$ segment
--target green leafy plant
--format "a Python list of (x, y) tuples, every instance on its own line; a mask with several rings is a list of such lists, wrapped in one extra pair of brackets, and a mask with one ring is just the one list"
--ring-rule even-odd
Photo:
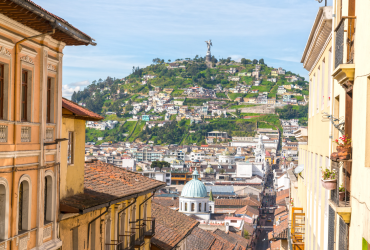
[(334, 170), (333, 170), (326, 169), (321, 171), (322, 173), (322, 179), (325, 180), (335, 180), (336, 178), (336, 171)]
[(345, 189), (342, 183), (341, 186), (339, 188), (339, 192), (345, 192)]
[(249, 232), (246, 230), (244, 230), (244, 237), (245, 239), (249, 239)]

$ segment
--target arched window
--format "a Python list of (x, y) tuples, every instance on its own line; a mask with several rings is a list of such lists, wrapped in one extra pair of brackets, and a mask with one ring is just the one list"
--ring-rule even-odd
[(204, 203), (204, 212), (206, 212), (206, 205), (208, 204)]
[(212, 206), (209, 206), (209, 212), (212, 212)]
[(180, 204), (180, 211), (182, 211), (182, 201)]
[(201, 211), (201, 207), (202, 203), (199, 203), (198, 207), (200, 207), (198, 209), (200, 213)]
[(194, 212), (195, 210), (195, 203), (191, 203), (191, 211)]
[(44, 196), (44, 222), (45, 224), (49, 222), (53, 221), (53, 182), (52, 175), (48, 174), (45, 177)]
[(187, 203), (185, 203), (185, 211), (187, 211)]
[(31, 186), (29, 181), (27, 181), (31, 179), (22, 176), (19, 187), (18, 194), (18, 233), (21, 231), (26, 230), (30, 230), (30, 203), (31, 189), (30, 191)]
[(8, 238), (8, 224), (9, 214), (8, 216), (9, 210), (9, 202), (8, 185), (7, 180), (4, 178), (0, 178), (0, 241), (5, 240)]

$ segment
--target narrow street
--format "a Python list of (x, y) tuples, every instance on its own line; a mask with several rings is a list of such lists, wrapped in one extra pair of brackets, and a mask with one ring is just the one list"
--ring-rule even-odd
[(273, 195), (273, 191), (272, 174), (269, 174), (266, 181), (265, 186), (265, 191), (264, 195), (262, 199), (262, 206), (260, 210), (259, 222), (257, 229), (257, 239), (256, 246), (252, 249), (261, 250), (265, 250), (270, 247), (270, 243), (268, 239), (268, 233), (272, 231), (273, 229), (274, 212), (275, 198)]

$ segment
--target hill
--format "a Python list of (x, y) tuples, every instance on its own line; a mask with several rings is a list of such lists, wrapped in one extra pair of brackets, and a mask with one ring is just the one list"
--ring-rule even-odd
[[(161, 108), (163, 104), (172, 103), (179, 105), (186, 105), (192, 117), (200, 117), (198, 110), (203, 104), (217, 102), (213, 104), (221, 110), (236, 110), (257, 105), (280, 103), (282, 109), (278, 114), (282, 116), (300, 118), (302, 125), (306, 122), (303, 105), (308, 98), (308, 83), (298, 75), (280, 68), (276, 69), (265, 64), (263, 60), (253, 60), (243, 59), (239, 62), (232, 61), (231, 58), (218, 60), (212, 57), (212, 67), (207, 67), (202, 57), (197, 56), (192, 59), (178, 59), (174, 62), (166, 62), (160, 58), (153, 59), (153, 64), (143, 68), (133, 67), (132, 73), (128, 76), (120, 79), (108, 77), (104, 80), (93, 81), (91, 85), (87, 86), (84, 90), (73, 93), (72, 100), (105, 117), (109, 115), (115, 119), (124, 121), (129, 118), (139, 118), (143, 115), (149, 115), (157, 120), (165, 120), (166, 112), (170, 115), (168, 110)], [(130, 140), (137, 138), (144, 140), (152, 140), (149, 135), (160, 141), (176, 143), (199, 141), (201, 137), (197, 133), (179, 138), (167, 139), (155, 134), (157, 129), (150, 132), (140, 130), (146, 125), (140, 122), (132, 132), (120, 123), (119, 128), (101, 133), (88, 131), (87, 135), (90, 140), (95, 136), (104, 137), (103, 141), (110, 140), (114, 141), (125, 140), (128, 133)], [(282, 107), (288, 103), (301, 104), (287, 110)], [(176, 129), (173, 125), (168, 125), (157, 130)], [(238, 114), (232, 113), (228, 115), (240, 117), (240, 110)], [(184, 126), (176, 126), (181, 130)], [(172, 114), (171, 119), (176, 118)], [(210, 125), (205, 128), (211, 129)], [(113, 135), (118, 132), (118, 136)]]

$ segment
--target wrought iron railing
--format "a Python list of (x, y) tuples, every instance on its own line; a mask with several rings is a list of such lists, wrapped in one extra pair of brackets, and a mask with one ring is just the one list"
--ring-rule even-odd
[[(347, 189), (347, 183), (348, 179), (347, 176), (348, 172), (346, 168), (345, 169), (344, 164), (350, 164), (351, 160), (344, 160), (337, 162), (332, 160), (332, 164), (331, 168), (336, 171), (336, 176), (337, 182), (336, 189), (332, 190), (331, 191), (331, 196), (330, 198), (334, 204), (338, 207), (349, 207), (350, 205), (350, 197), (349, 193)], [(340, 178), (340, 173), (342, 173), (344, 177), (343, 180), (343, 186), (345, 189), (343, 194), (344, 198), (343, 200), (340, 199), (340, 195), (339, 193), (341, 185), (340, 186), (340, 181), (339, 176)]]
[(338, 246), (338, 250), (348, 250), (348, 226), (345, 222), (340, 216), (339, 218), (339, 235), (338, 240), (339, 238)]
[[(344, 64), (349, 64), (354, 63), (354, 55), (355, 57), (354, 49), (355, 27), (355, 25), (356, 17), (343, 17), (339, 23), (335, 30), (336, 35), (335, 38), (336, 47), (335, 48), (335, 68), (336, 68), (341, 64), (346, 63)], [(347, 39), (345, 39), (345, 32), (347, 32)]]
[(106, 243), (105, 246), (105, 250), (113, 250), (111, 249), (118, 250), (134, 250), (135, 248), (135, 233), (133, 232), (127, 232), (127, 233), (123, 235), (119, 235), (119, 236), (118, 240), (112, 240), (111, 243)]
[(145, 233), (144, 231), (145, 236), (147, 236), (151, 237), (155, 235), (155, 218), (149, 217), (145, 220), (144, 219), (145, 229)]
[(135, 248), (142, 246), (145, 242), (145, 228), (144, 224), (141, 224), (137, 225), (137, 227), (131, 229), (139, 234), (136, 235), (138, 236), (135, 240)]

